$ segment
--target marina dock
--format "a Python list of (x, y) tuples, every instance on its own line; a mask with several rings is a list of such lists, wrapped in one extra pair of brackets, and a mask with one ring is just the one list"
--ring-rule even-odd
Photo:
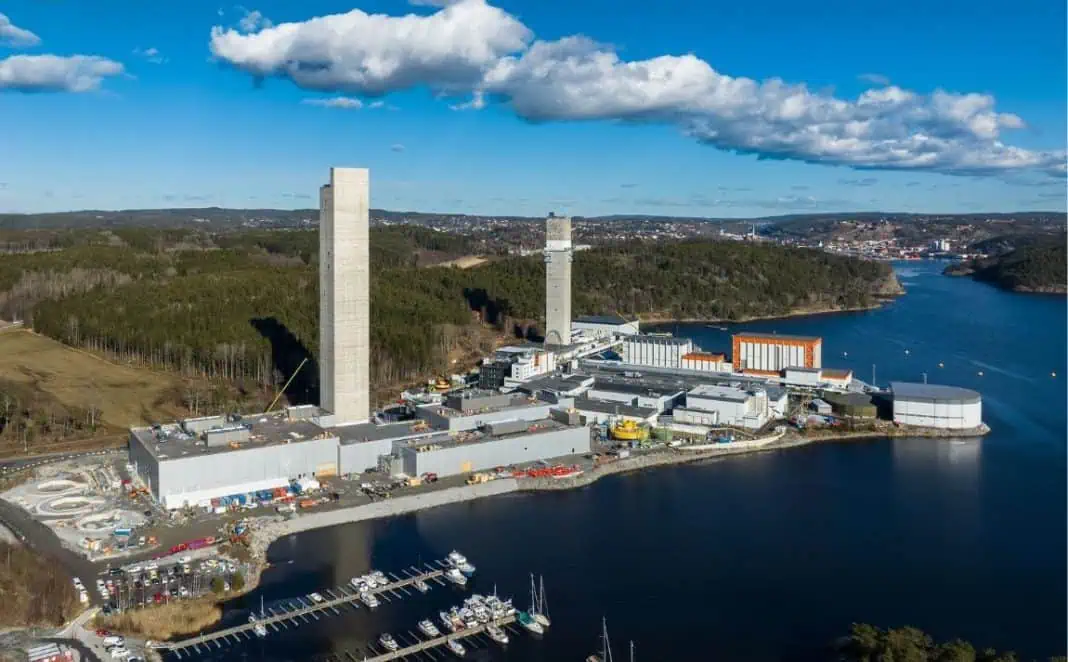
[[(255, 622), (250, 622), (175, 642), (156, 643), (153, 647), (162, 653), (170, 652), (180, 659), (185, 654), (191, 655), (223, 648), (223, 646), (258, 638), (253, 629), (260, 624), (270, 633), (316, 620), (323, 616), (339, 615), (342, 608), (359, 609), (360, 594), (352, 587), (345, 585), (321, 591), (323, 601), (317, 602), (305, 595), (287, 600), (285, 606), (276, 605), (264, 610)], [(426, 564), (420, 568), (412, 567), (402, 571), (403, 576), (386, 573), (392, 581), (385, 586), (376, 587), (367, 591), (387, 603), (392, 597), (398, 599), (411, 594), (410, 587), (420, 580), (446, 586), (446, 581), (442, 578), (448, 565), (445, 561), (437, 561), (434, 565)], [(374, 659), (395, 659), (395, 657), (379, 657)], [(449, 638), (442, 637), (442, 644)]]
[(400, 659), (436, 648), (444, 645), (450, 640), (461, 640), (483, 634), (489, 624), (495, 624), (511, 634), (517, 634), (521, 631), (516, 627), (509, 627), (516, 622), (515, 616), (507, 616), (486, 624), (433, 638), (420, 641), (413, 633), (408, 636), (416, 643), (407, 646), (403, 646), (396, 651), (379, 653), (375, 647), (370, 650), (377, 652), (372, 656), (359, 656), (347, 651), (343, 653), (333, 655), (333, 659), (351, 662), (383, 662)]

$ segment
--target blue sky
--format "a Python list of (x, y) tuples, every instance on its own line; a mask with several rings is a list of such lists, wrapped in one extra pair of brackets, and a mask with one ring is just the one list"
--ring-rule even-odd
[(724, 3), (687, 1), (585, 0), (579, 3), (461, 0), (443, 8), (441, 0), (263, 2), (247, 7), (198, 1), (142, 3), (7, 0), (0, 25), (0, 212), (199, 206), (310, 208), (331, 165), (366, 166), (372, 170), (372, 204), (382, 208), (495, 214), (580, 214), (637, 213), (727, 217), (852, 210), (955, 212), (1065, 209), (1066, 17), (1062, 2), (929, 0)]

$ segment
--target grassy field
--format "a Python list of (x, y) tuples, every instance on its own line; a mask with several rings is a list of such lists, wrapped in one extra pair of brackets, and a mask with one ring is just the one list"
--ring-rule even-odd
[(128, 426), (149, 422), (173, 420), (189, 414), (181, 405), (180, 398), (184, 383), (182, 377), (115, 363), (24, 329), (9, 328), (0, 331), (0, 407), (7, 407), (8, 414), (22, 412), (22, 421), (32, 421), (33, 434), (25, 434), (19, 430), (18, 416), (4, 420), (4, 411), (0, 411), (0, 458), (62, 452), (76, 452), (121, 446), (125, 441)]
[(153, 420), (172, 419), (182, 414), (180, 409), (168, 403), (167, 393), (182, 386), (182, 380), (176, 376), (113, 363), (84, 351), (71, 348), (53, 340), (21, 328), (0, 333), (0, 373), (8, 380), (29, 386), (65, 405), (83, 409), (95, 408), (99, 410), (101, 419), (106, 425), (119, 429)]
[(195, 633), (215, 624), (221, 618), (222, 610), (214, 600), (206, 598), (195, 600), (185, 600), (133, 610), (121, 614), (106, 616), (98, 616), (95, 621), (95, 626), (130, 636), (144, 637), (155, 640), (166, 640), (179, 635)]

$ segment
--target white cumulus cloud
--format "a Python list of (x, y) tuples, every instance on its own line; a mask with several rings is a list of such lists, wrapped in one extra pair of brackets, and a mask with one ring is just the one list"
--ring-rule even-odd
[(86, 92), (98, 89), (105, 78), (121, 75), (124, 71), (123, 64), (102, 57), (79, 55), (69, 56), (43, 55), (17, 55), (0, 60), (0, 90), (7, 89), (25, 92)]
[(369, 14), (357, 9), (344, 13), (315, 18), (299, 23), (284, 23), (249, 34), (218, 27), (212, 29), (210, 47), (215, 57), (255, 76), (287, 78), (306, 89), (376, 95), (416, 86), (427, 86), (439, 91), (466, 92), (479, 85), (484, 72), (497, 63), (503, 55), (523, 50), (532, 36), (530, 31), (511, 15), (480, 0), (462, 0), (428, 16), (411, 14), (397, 17), (380, 14)]
[(304, 99), (301, 103), (312, 105), (331, 108), (348, 109), (359, 109), (363, 107), (363, 103), (358, 99), (347, 97), (335, 97), (331, 98), (314, 98)]
[(700, 142), (724, 150), (775, 158), (868, 169), (908, 169), (974, 175), (1036, 170), (1064, 177), (1066, 153), (1029, 150), (1005, 144), (1002, 133), (1025, 126), (1018, 116), (997, 111), (992, 95), (943, 92), (920, 94), (897, 87), (875, 74), (864, 77), (877, 86), (854, 98), (841, 98), (774, 78), (762, 81), (723, 74), (697, 56), (668, 54), (644, 60), (624, 61), (614, 49), (581, 35), (541, 42), (515, 17), (481, 0), (416, 0), (422, 4), (445, 5), (429, 16), (368, 14), (359, 10), (264, 28), (252, 34), (214, 27), (209, 46), (217, 59), (254, 76), (285, 78), (305, 89), (375, 96), (418, 86), (458, 99), (453, 109), (479, 109), (490, 103), (504, 103), (529, 122), (595, 120), (670, 123)]
[(20, 48), (36, 46), (41, 42), (40, 38), (32, 32), (14, 25), (8, 17), (4, 14), (0, 12), (0, 45)]

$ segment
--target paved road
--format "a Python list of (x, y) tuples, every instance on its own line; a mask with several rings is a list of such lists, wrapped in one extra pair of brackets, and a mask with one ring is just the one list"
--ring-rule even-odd
[(48, 454), (29, 457), (0, 460), (0, 474), (13, 472), (55, 462), (84, 457), (102, 455), (112, 453), (125, 452), (125, 448), (97, 450), (77, 453), (65, 452)]
[(81, 578), (87, 587), (92, 602), (99, 602), (99, 597), (92, 588), (99, 573), (105, 566), (94, 563), (63, 546), (57, 536), (44, 524), (36, 520), (24, 510), (13, 504), (0, 500), (0, 521), (33, 550), (57, 559), (72, 575)]

